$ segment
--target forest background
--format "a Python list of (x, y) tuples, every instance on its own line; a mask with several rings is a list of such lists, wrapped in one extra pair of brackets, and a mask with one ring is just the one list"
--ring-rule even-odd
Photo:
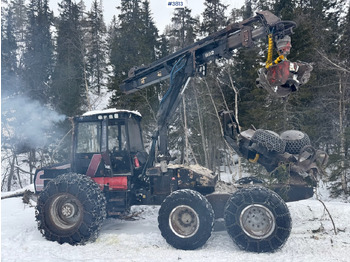
[(1, 191), (9, 191), (20, 188), (32, 183), (36, 168), (49, 165), (69, 159), (71, 147), (71, 124), (68, 118), (81, 114), (86, 111), (111, 107), (122, 109), (138, 110), (143, 116), (143, 130), (146, 149), (156, 125), (156, 115), (160, 100), (169, 85), (166, 81), (131, 95), (123, 95), (118, 88), (128, 74), (130, 68), (153, 62), (223, 28), (230, 23), (234, 23), (253, 16), (257, 10), (269, 10), (284, 20), (294, 20), (298, 25), (292, 38), (292, 52), (288, 58), (293, 61), (299, 60), (312, 63), (314, 68), (309, 83), (285, 99), (276, 99), (254, 85), (258, 69), (265, 64), (267, 52), (267, 40), (263, 39), (250, 49), (240, 49), (233, 53), (231, 59), (222, 59), (210, 64), (206, 78), (193, 78), (183, 96), (182, 103), (177, 111), (169, 130), (171, 153), (178, 163), (203, 165), (216, 172), (231, 172), (234, 179), (239, 179), (246, 170), (257, 175), (264, 172), (261, 168), (240, 160), (224, 143), (217, 113), (222, 110), (237, 110), (243, 131), (252, 125), (258, 128), (273, 130), (278, 133), (290, 129), (301, 130), (308, 134), (314, 146), (326, 151), (331, 156), (324, 180), (328, 181), (333, 195), (350, 195), (350, 0), (246, 0), (242, 7), (232, 9), (218, 0), (203, 0), (204, 10), (200, 16), (191, 16), (191, 8), (175, 9), (170, 23), (162, 33), (156, 28), (148, 0), (121, 0), (117, 14), (106, 26), (103, 16), (102, 0), (94, 0), (91, 7), (86, 7), (83, 1), (62, 0), (59, 4), (59, 16), (54, 16), (47, 0), (2, 0), (1, 14)]

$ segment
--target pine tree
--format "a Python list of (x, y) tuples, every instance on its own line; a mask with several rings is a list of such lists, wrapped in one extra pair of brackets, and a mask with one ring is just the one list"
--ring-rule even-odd
[(58, 18), (57, 37), (57, 60), (52, 79), (52, 91), (51, 95), (52, 99), (52, 103), (59, 112), (69, 116), (73, 116), (80, 113), (86, 96), (84, 85), (84, 49), (81, 22), (81, 11), (78, 5), (69, 0), (64, 0), (59, 4), (60, 10), (60, 17)]

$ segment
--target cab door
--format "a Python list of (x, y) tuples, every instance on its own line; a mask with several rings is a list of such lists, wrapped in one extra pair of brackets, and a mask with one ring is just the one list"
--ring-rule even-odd
[(73, 164), (72, 166), (74, 171), (80, 174), (86, 174), (90, 176), (94, 176), (96, 174), (87, 174), (89, 167), (96, 162), (96, 170), (93, 171), (96, 173), (101, 160), (102, 133), (102, 121), (86, 121), (86, 122), (78, 122), (75, 131), (75, 143), (73, 153)]
[(108, 150), (110, 157), (110, 162), (113, 175), (132, 175), (133, 171), (131, 161), (129, 150), (125, 120), (113, 119), (114, 120), (109, 120), (108, 125), (107, 135), (108, 143)]

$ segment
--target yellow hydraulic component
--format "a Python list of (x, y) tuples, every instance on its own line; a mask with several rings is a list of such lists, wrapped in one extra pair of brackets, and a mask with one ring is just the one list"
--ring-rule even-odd
[(257, 163), (257, 162), (259, 158), (259, 154), (256, 153), (255, 158), (253, 159), (249, 159), (248, 158), (249, 162), (253, 163)]
[(283, 56), (285, 55), (280, 55), (278, 58), (273, 61), (272, 62), (273, 56), (273, 38), (272, 34), (269, 34), (268, 37), (268, 52), (267, 59), (265, 67), (267, 69), (274, 64), (277, 64), (282, 61), (287, 59)]
[(273, 53), (273, 39), (272, 34), (269, 34), (268, 37), (268, 54), (266, 63), (265, 68), (267, 69), (271, 66), (273, 65), (272, 59)]
[(274, 62), (274, 64), (277, 64), (282, 61), (285, 60), (285, 59), (284, 55), (280, 55)]

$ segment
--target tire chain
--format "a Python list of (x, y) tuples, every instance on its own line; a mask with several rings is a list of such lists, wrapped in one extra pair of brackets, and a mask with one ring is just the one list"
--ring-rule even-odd
[[(303, 133), (303, 138), (293, 140), (285, 138), (282, 139), (286, 142), (286, 146), (285, 151), (291, 154), (299, 154), (301, 149), (307, 145), (311, 145), (311, 142), (309, 136), (305, 133), (301, 132)], [(283, 135), (283, 134), (284, 133), (280, 134)]]
[[(92, 200), (94, 208), (89, 212), (84, 211), (84, 212), (92, 215), (95, 219), (88, 229), (88, 236), (82, 236), (79, 231), (75, 233), (77, 233), (81, 239), (80, 243), (75, 243), (71, 236), (70, 238), (69, 244), (84, 244), (89, 241), (93, 241), (97, 238), (103, 222), (106, 217), (106, 208), (102, 208), (106, 206), (106, 200), (104, 196), (101, 192), (97, 184), (89, 178), (83, 175), (79, 175), (74, 173), (69, 173), (61, 175), (55, 179), (50, 181), (48, 187), (50, 183), (56, 187), (63, 182), (63, 183), (67, 183), (66, 193), (68, 190), (68, 185), (76, 184), (79, 189), (79, 195), (83, 192), (86, 193), (86, 198)], [(51, 232), (48, 232), (40, 219), (39, 209), (43, 210), (45, 202), (37, 201), (41, 206), (36, 208), (35, 213), (39, 231), (44, 235), (47, 239), (52, 240), (52, 236), (54, 236), (58, 242), (61, 237), (58, 235)], [(50, 197), (46, 191), (41, 191), (39, 198), (43, 198), (47, 200)], [(86, 200), (81, 203), (84, 204)]]
[(208, 218), (211, 223), (209, 227), (212, 228), (214, 224), (215, 216), (214, 212), (211, 205), (208, 200), (204, 197), (198, 192), (190, 189), (184, 189), (175, 191), (165, 199), (161, 206), (158, 217), (158, 226), (161, 232), (161, 234), (166, 240), (169, 244), (176, 248), (183, 249), (187, 250), (187, 249), (191, 250), (196, 249), (204, 245), (207, 240), (211, 234), (211, 230), (208, 237), (207, 233), (201, 236), (197, 236), (197, 238), (191, 242), (191, 249), (188, 245), (186, 248), (180, 247), (170, 239), (170, 236), (164, 232), (163, 233), (162, 227), (160, 224), (160, 217), (167, 213), (162, 209), (167, 209), (167, 205), (171, 203), (174, 199), (192, 199), (192, 201), (200, 201), (198, 208), (202, 209), (207, 211), (209, 215)]
[[(289, 237), (291, 230), (292, 224), (290, 213), (286, 204), (278, 194), (261, 186), (253, 186), (251, 187), (241, 189), (235, 193), (233, 195), (228, 201), (225, 207), (225, 224), (228, 229), (233, 228), (233, 224), (228, 224), (228, 221), (232, 222), (230, 218), (228, 219), (227, 216), (238, 216), (234, 226), (236, 229), (239, 225), (239, 215), (237, 211), (244, 206), (254, 204), (254, 203), (264, 205), (274, 210), (273, 212), (276, 220), (278, 222), (276, 226), (277, 228), (276, 233), (278, 230), (283, 234), (280, 236), (276, 235), (263, 240), (252, 239), (246, 236), (245, 238), (240, 238), (236, 231), (232, 232), (228, 231), (229, 235), (233, 240), (241, 249), (259, 253), (262, 252), (273, 252), (282, 247)], [(266, 242), (263, 248), (261, 245), (256, 243), (260, 241)], [(257, 197), (258, 192), (263, 198)], [(273, 245), (271, 237), (275, 239), (275, 240)], [(242, 202), (236, 203), (240, 198)], [(250, 245), (250, 243), (255, 243), (258, 245)], [(245, 243), (241, 242), (245, 239)], [(267, 246), (266, 243), (270, 243)]]
[(253, 142), (263, 146), (269, 151), (274, 151), (278, 153), (283, 153), (285, 152), (286, 142), (280, 138), (276, 133), (276, 135), (271, 132), (267, 130), (257, 129), (252, 137)]

